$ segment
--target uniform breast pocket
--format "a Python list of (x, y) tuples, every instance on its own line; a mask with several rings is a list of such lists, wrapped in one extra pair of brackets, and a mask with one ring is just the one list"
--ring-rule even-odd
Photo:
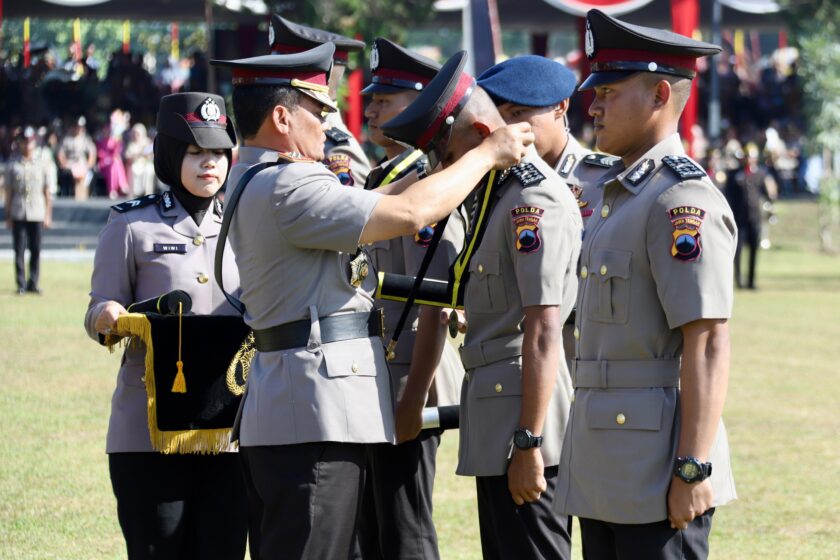
[(591, 300), (590, 309), (594, 320), (606, 323), (626, 323), (629, 315), (629, 307), (632, 253), (624, 251), (610, 250), (594, 251), (589, 267), (590, 281), (594, 286), (589, 287), (595, 291), (595, 297)]
[(500, 270), (500, 257), (499, 253), (487, 251), (477, 251), (470, 261), (469, 268), (470, 276), (467, 291), (467, 296), (472, 310), (479, 313), (496, 312), (503, 312), (507, 310), (508, 306), (504, 283)]

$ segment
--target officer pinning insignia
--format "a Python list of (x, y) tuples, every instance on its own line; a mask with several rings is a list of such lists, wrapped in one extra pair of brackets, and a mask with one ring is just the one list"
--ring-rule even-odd
[(364, 250), (360, 249), (355, 256), (348, 264), (348, 274), (350, 285), (358, 289), (369, 274), (369, 264), (367, 258), (367, 254)]
[(597, 166), (607, 168), (611, 167), (617, 162), (621, 160), (618, 157), (605, 154), (590, 154), (584, 157), (583, 162), (589, 165)]
[(131, 200), (127, 201), (111, 206), (112, 209), (120, 213), (124, 213), (130, 210), (141, 208), (157, 202), (161, 198), (161, 194), (151, 194)]
[(334, 173), (339, 180), (343, 185), (352, 186), (356, 183), (350, 171), (351, 163), (350, 155), (344, 154), (332, 154), (326, 158), (325, 163), (329, 170)]
[(576, 156), (573, 154), (568, 154), (563, 160), (557, 174), (564, 178), (567, 178), (571, 172), (577, 160)]
[(627, 177), (628, 182), (635, 186), (639, 184), (651, 173), (655, 166), (653, 159), (645, 159), (640, 163), (639, 163)]
[(154, 243), (153, 248), (154, 252), (164, 254), (170, 253), (185, 254), (187, 253), (186, 244), (172, 244)]
[(662, 158), (663, 162), (682, 179), (698, 178), (706, 176), (706, 172), (701, 167), (688, 157), (684, 156), (667, 156)]
[(336, 143), (346, 143), (350, 141), (351, 135), (347, 133), (336, 127), (333, 127), (325, 131), (325, 135), (331, 140)]
[(673, 242), (671, 250), (672, 257), (679, 260), (689, 262), (697, 261), (701, 257), (702, 249), (700, 234), (700, 227), (706, 215), (705, 210), (691, 206), (679, 206), (668, 210), (670, 220), (674, 229), (673, 234)]
[(544, 209), (534, 206), (522, 206), (511, 209), (511, 215), (515, 229), (515, 244), (517, 252), (526, 253), (532, 253), (538, 250), (541, 246), (541, 240), (538, 226), (544, 213)]
[(433, 225), (426, 226), (420, 229), (414, 236), (414, 240), (417, 245), (424, 248), (428, 248), (434, 235), (434, 229), (437, 224), (431, 224)]
[(510, 168), (510, 172), (519, 180), (523, 187), (527, 187), (531, 185), (538, 184), (545, 180), (546, 178), (536, 167), (533, 163), (525, 162)]
[(174, 199), (171, 191), (167, 191), (162, 194), (161, 200), (165, 210), (171, 210), (175, 205)]

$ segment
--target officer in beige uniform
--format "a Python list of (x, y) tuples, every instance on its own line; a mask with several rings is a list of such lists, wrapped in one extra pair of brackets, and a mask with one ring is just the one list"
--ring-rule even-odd
[(719, 53), (721, 48), (668, 32), (626, 24), (593, 9), (587, 16), (587, 52), (593, 72), (580, 88), (595, 90), (595, 99), (588, 112), (593, 116), (598, 148), (621, 157), (604, 179), (602, 199), (589, 222), (582, 250), (575, 336), (577, 357), (572, 374), (576, 394), (563, 447), (556, 506), (559, 512), (580, 516), (585, 559), (647, 558), (706, 558), (714, 508), (735, 498), (726, 435), (721, 419), (729, 372), (728, 320), (732, 306), (732, 269), (737, 231), (727, 202), (699, 166), (685, 155), (676, 127), (689, 94), (696, 58)]
[(300, 53), (212, 63), (233, 67), (233, 104), (244, 145), (230, 179), (231, 188), (221, 241), (229, 230), (242, 285), (241, 303), (232, 298), (254, 330), (256, 349), (240, 411), (240, 451), (245, 463), (250, 506), (261, 515), (252, 554), (259, 558), (347, 558), (351, 552), (365, 471), (367, 444), (394, 442), (392, 390), (381, 339), (380, 315), (373, 310), (372, 293), (377, 283), (358, 246), (408, 234), (447, 216), (468, 194), (471, 184), (494, 167), (503, 167), (519, 160), (532, 138), (526, 125), (502, 129), (451, 169), (408, 185), (390, 184), (373, 191), (346, 188), (323, 164), (325, 112), (336, 110), (326, 86), (335, 48), (331, 43)]
[[(272, 54), (287, 54), (299, 52), (330, 42), (336, 46), (332, 70), (328, 81), (330, 97), (336, 102), (338, 90), (345, 73), (350, 52), (362, 52), (366, 46), (364, 42), (316, 28), (294, 23), (273, 13), (269, 27), (269, 44)], [(344, 185), (360, 187), (364, 186), (367, 176), (371, 169), (370, 162), (356, 138), (349, 130), (344, 122), (340, 112), (336, 110), (326, 115), (329, 126), (325, 132), (326, 136), (324, 163), (339, 179)]]
[[(575, 198), (556, 173), (532, 148), (522, 163), (501, 173), (491, 173), (482, 180), (476, 195), (478, 210), (473, 214), (462, 254), (453, 264), (450, 290), (465, 290), (463, 298), (469, 329), (460, 355), (467, 371), (461, 397), (459, 461), (457, 474), (477, 477), (476, 481), (483, 556), (487, 558), (570, 558), (570, 518), (558, 516), (551, 507), (557, 476), (561, 438), (565, 428), (571, 385), (565, 361), (561, 359), (561, 328), (573, 305), (577, 283), (575, 269), (580, 247), (582, 224)], [(436, 79), (449, 78), (449, 86), (433, 95), (419, 97), (408, 109), (382, 127), (387, 136), (437, 154), (446, 168), (504, 122), (491, 99), (462, 69), (465, 60), (447, 76), (443, 69)], [(429, 123), (449, 123), (438, 135), (429, 135)], [(461, 108), (455, 116), (442, 113), (451, 106)]]

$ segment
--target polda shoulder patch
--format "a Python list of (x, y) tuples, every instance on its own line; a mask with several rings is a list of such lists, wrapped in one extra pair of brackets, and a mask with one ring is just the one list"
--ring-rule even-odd
[(151, 194), (131, 200), (127, 201), (111, 206), (112, 209), (120, 213), (124, 213), (133, 210), (145, 207), (158, 202), (162, 198), (162, 194)]

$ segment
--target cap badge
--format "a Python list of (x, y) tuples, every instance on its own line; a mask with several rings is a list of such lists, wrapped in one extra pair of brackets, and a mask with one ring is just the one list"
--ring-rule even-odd
[(585, 53), (588, 59), (592, 59), (595, 53), (595, 44), (594, 37), (589, 19), (588, 18), (586, 23), (585, 44)]
[(211, 98), (207, 98), (202, 105), (200, 111), (200, 115), (203, 120), (211, 122), (219, 121), (221, 114), (221, 110), (215, 101)]
[(415, 90), (420, 91), (423, 89), (423, 84), (420, 82), (416, 82), (414, 85)]
[(376, 44), (374, 44), (371, 50), (370, 59), (370, 68), (373, 73), (378, 69), (380, 60), (379, 59), (379, 55), (378, 48)]
[(650, 62), (648, 65), (648, 70), (651, 72), (656, 72), (658, 68), (658, 64), (655, 62)]
[(268, 29), (268, 37), (269, 47), (272, 47), (274, 43), (275, 39), (275, 33), (274, 28), (272, 23), (270, 23)]

